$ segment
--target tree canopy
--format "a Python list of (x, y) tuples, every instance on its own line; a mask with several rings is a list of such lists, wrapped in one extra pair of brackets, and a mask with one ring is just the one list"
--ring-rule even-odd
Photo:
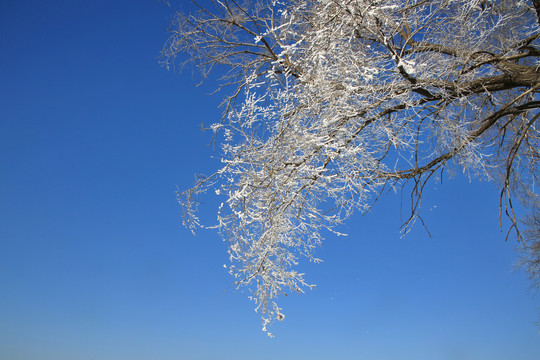
[(196, 213), (198, 196), (210, 189), (225, 198), (218, 212), (217, 229), (229, 243), (230, 271), (239, 286), (249, 286), (267, 332), (267, 325), (284, 317), (276, 301), (277, 296), (311, 287), (295, 268), (301, 257), (318, 262), (314, 252), (327, 230), (339, 235), (334, 228), (356, 212), (365, 213), (387, 189), (407, 190), (410, 195), (410, 216), (402, 226), (405, 234), (421, 216), (420, 208), (424, 186), (449, 171), (464, 172), (467, 176), (498, 181), (500, 188), (501, 216), (510, 219), (509, 231), (528, 244), (528, 264), (539, 266), (538, 236), (522, 236), (512, 200), (517, 199), (531, 209), (539, 202), (535, 186), (539, 154), (539, 131), (536, 121), (540, 116), (540, 86), (539, 1), (524, 0), (264, 0), (256, 1), (216, 0), (203, 6), (194, 1), (195, 13), (178, 12), (172, 24), (170, 36), (162, 52), (167, 66), (190, 60), (201, 69), (204, 79), (217, 69), (227, 93), (223, 119), (210, 126), (219, 142), (223, 166), (210, 176), (200, 177), (192, 188), (178, 194), (185, 211), (184, 223), (193, 230), (201, 226)]

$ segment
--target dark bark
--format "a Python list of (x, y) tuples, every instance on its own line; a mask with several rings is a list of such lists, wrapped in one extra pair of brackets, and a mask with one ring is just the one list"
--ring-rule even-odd
[(540, 0), (532, 0), (533, 5), (536, 11), (539, 24), (540, 24)]

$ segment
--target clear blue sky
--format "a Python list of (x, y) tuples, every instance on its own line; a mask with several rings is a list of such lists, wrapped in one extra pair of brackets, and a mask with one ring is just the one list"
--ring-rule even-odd
[[(217, 165), (207, 134), (200, 133), (200, 123), (211, 123), (219, 117), (219, 96), (208, 97), (212, 84), (197, 88), (190, 70), (181, 75), (166, 71), (158, 63), (159, 51), (167, 36), (165, 29), (172, 11), (156, 1), (29, 1), (0, 1), (0, 358), (8, 360), (79, 360), (258, 359), (475, 360), (540, 359), (539, 299), (529, 292), (525, 273), (512, 270), (517, 257), (514, 242), (506, 242), (498, 226), (498, 189), (491, 183), (471, 183), (460, 177), (429, 188), (423, 210), (432, 238), (418, 226), (409, 236), (399, 239), (399, 197), (389, 194), (368, 217), (355, 217), (340, 230), (350, 235), (337, 239), (330, 235), (318, 253), (325, 263), (303, 265), (308, 279), (319, 286), (304, 296), (290, 296), (282, 301), (287, 320), (271, 328), (277, 337), (271, 340), (261, 332), (259, 319), (245, 293), (235, 292), (222, 265), (227, 261), (226, 246), (213, 231), (201, 232), (196, 238), (180, 226), (180, 210), (175, 198), (175, 189), (190, 187), (194, 174), (208, 172)], [(213, 198), (202, 209), (203, 218), (213, 220)]]

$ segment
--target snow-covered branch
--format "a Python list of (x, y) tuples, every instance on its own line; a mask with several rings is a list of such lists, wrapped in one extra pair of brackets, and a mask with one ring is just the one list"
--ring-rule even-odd
[(225, 117), (212, 127), (221, 142), (222, 169), (196, 183), (193, 189), (180, 193), (180, 200), (187, 208), (186, 219), (199, 226), (191, 196), (211, 187), (226, 199), (218, 214), (218, 229), (229, 243), (230, 271), (239, 286), (250, 287), (265, 328), (273, 321), (284, 317), (275, 300), (280, 295), (313, 287), (295, 267), (302, 258), (317, 262), (315, 250), (326, 235), (355, 212), (367, 212), (384, 190), (412, 184), (411, 213), (405, 231), (419, 218), (423, 186), (435, 173), (451, 167), (475, 177), (501, 180), (501, 209), (518, 229), (511, 198), (535, 199), (539, 133), (537, 123), (540, 106), (540, 52), (538, 20), (533, 2), (522, 0), (265, 0), (241, 4), (233, 0), (220, 0), (192, 15), (178, 14), (163, 52), (165, 64), (174, 64), (176, 56), (185, 56), (202, 70), (204, 79), (214, 70), (224, 77), (223, 86), (233, 86), (225, 102)]

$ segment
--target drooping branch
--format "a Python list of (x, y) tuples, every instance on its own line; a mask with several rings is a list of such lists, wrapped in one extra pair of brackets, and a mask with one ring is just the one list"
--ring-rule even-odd
[[(268, 323), (284, 317), (274, 300), (281, 294), (310, 286), (295, 268), (301, 256), (317, 262), (314, 252), (327, 230), (339, 234), (334, 228), (356, 212), (367, 212), (387, 188), (410, 190), (411, 213), (404, 225), (406, 231), (420, 215), (420, 201), (425, 185), (447, 169), (456, 168), (474, 177), (501, 178), (501, 204), (515, 229), (519, 223), (510, 199), (517, 194), (522, 199), (534, 195), (540, 134), (536, 121), (540, 116), (540, 98), (538, 2), (513, 1), (381, 0), (265, 0), (244, 6), (233, 0), (219, 0), (211, 10), (200, 7), (196, 16), (179, 16), (163, 54), (169, 63), (178, 55), (188, 53), (207, 77), (213, 70), (226, 77), (221, 85), (233, 87), (226, 97), (224, 119), (211, 126), (222, 145), (221, 155), (224, 166), (211, 177), (197, 182), (193, 191), (181, 193), (186, 208), (197, 205), (190, 198), (210, 188), (225, 199), (219, 210), (217, 229), (229, 241), (230, 271), (239, 285), (251, 288), (266, 331)], [(187, 218), (198, 220), (190, 209)]]

